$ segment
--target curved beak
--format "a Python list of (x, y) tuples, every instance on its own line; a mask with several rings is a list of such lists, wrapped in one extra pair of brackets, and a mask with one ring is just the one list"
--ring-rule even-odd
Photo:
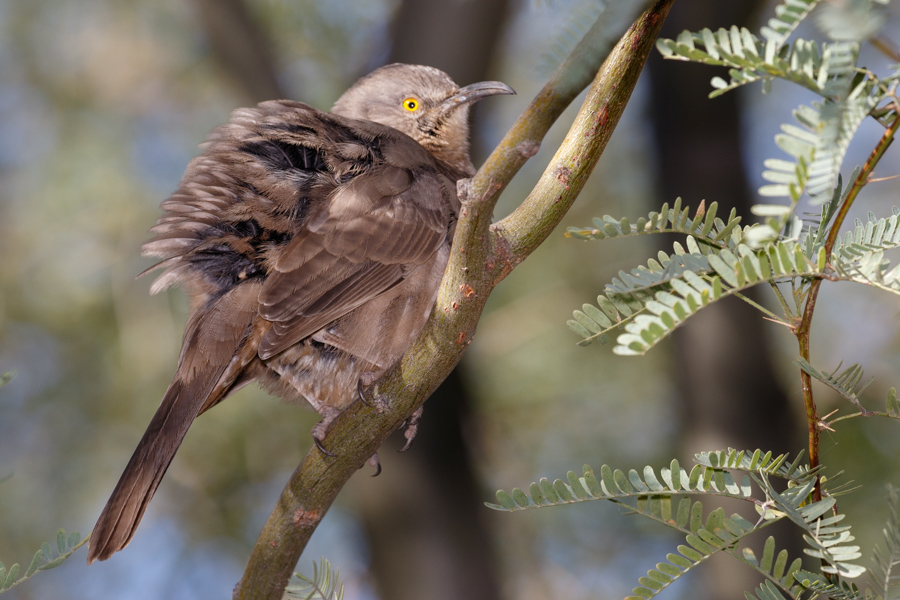
[(498, 81), (486, 81), (471, 84), (460, 89), (454, 94), (439, 104), (436, 108), (439, 113), (443, 114), (451, 111), (458, 107), (469, 104), (490, 96), (499, 95), (515, 95), (516, 93), (510, 86)]

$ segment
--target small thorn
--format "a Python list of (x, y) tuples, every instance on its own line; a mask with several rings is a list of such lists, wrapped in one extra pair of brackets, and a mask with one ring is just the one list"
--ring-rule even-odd
[(871, 177), (868, 179), (868, 183), (870, 183), (886, 181), (900, 177), (900, 175), (895, 175), (893, 176), (889, 176), (881, 177), (877, 178)]
[(776, 324), (778, 325), (782, 325), (787, 327), (792, 330), (792, 325), (789, 323), (784, 322), (784, 321), (777, 318), (771, 318), (763, 315), (762, 319)]
[(819, 419), (818, 426), (819, 430), (825, 430), (835, 432), (835, 431), (830, 425), (828, 421), (829, 417), (830, 417), (839, 411), (839, 409), (836, 409)]

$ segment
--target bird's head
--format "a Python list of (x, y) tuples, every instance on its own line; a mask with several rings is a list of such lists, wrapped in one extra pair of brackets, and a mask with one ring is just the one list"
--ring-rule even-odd
[(469, 156), (469, 135), (468, 116), (469, 106), (476, 101), (492, 95), (516, 93), (508, 85), (495, 81), (480, 82), (460, 88), (447, 74), (435, 68), (421, 65), (391, 64), (378, 69), (358, 81), (339, 98), (332, 109), (334, 113), (352, 118), (368, 120), (392, 127), (410, 136), (437, 158), (465, 173), (473, 171)]

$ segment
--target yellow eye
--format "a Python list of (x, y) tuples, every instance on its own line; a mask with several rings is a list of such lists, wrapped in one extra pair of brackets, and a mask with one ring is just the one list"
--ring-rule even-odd
[(419, 107), (419, 101), (411, 97), (403, 100), (402, 105), (406, 110), (411, 112), (417, 110)]

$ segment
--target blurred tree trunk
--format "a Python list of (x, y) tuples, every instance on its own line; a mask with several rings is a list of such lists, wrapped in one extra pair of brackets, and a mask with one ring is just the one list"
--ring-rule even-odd
[(389, 61), (429, 65), (444, 70), (460, 85), (464, 85), (486, 79), (495, 46), (498, 41), (507, 10), (507, 0), (406, 0), (401, 3), (392, 25), (393, 43)]
[[(411, 450), (399, 459), (391, 459), (378, 483), (378, 493), (357, 493), (359, 505), (370, 545), (372, 569), (379, 598), (394, 600), (418, 599), (443, 600), (495, 600), (501, 596), (490, 533), (484, 525), (484, 496), (476, 478), (464, 432), (473, 430), (469, 395), (458, 367), (427, 402), (418, 435)], [(507, 0), (405, 0), (400, 6), (392, 24), (393, 44), (388, 62), (427, 64), (445, 70), (460, 86), (489, 78), (488, 69), (506, 13)]]
[(193, 0), (194, 6), (211, 48), (219, 64), (230, 77), (239, 91), (251, 105), (265, 100), (285, 98), (285, 93), (277, 78), (277, 69), (268, 38), (253, 18), (244, 0)]
[[(680, 400), (680, 415), (683, 428), (682, 455), (691, 457), (694, 452), (730, 447), (793, 453), (804, 446), (794, 410), (772, 367), (766, 335), (775, 332), (755, 309), (733, 297), (704, 309), (675, 335), (674, 367)], [(720, 202), (719, 214), (727, 215), (733, 206), (747, 221), (753, 199), (749, 191), (741, 153), (739, 95), (734, 92), (709, 100), (710, 79), (719, 73), (706, 66), (663, 60), (657, 55), (648, 60), (652, 89), (651, 110), (658, 150), (659, 182), (664, 201), (672, 202), (678, 195), (695, 210), (701, 200)], [(696, 31), (704, 27), (756, 26), (755, 11), (761, 3), (751, 0), (733, 0), (729, 2), (675, 3), (660, 37), (674, 38), (684, 29)], [(706, 571), (708, 598), (737, 598), (758, 583), (751, 571), (733, 560), (724, 560)], [(799, 540), (795, 540), (790, 556), (799, 556)], [(782, 541), (786, 529), (772, 532)]]

